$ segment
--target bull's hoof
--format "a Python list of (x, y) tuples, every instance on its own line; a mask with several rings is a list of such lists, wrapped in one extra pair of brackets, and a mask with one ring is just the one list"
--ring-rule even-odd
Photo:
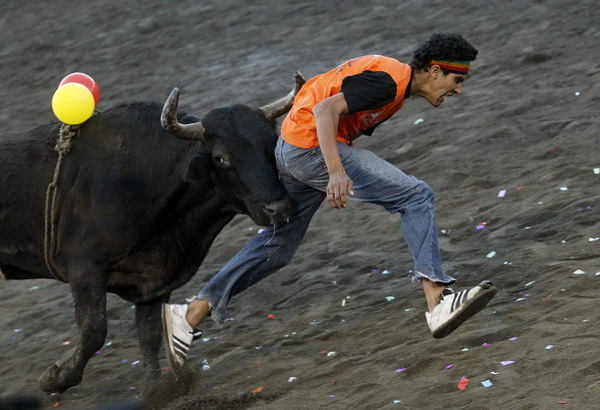
[(65, 365), (62, 361), (57, 361), (46, 369), (40, 377), (38, 383), (39, 388), (44, 392), (53, 393), (61, 393), (74, 386), (80, 383), (82, 377), (74, 377), (64, 370)]

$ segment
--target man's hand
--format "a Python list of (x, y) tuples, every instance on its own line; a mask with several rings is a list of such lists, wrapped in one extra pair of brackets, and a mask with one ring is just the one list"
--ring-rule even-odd
[(337, 209), (346, 207), (348, 202), (347, 199), (347, 194), (354, 195), (352, 181), (344, 171), (339, 171), (330, 174), (327, 189), (327, 200), (332, 207)]

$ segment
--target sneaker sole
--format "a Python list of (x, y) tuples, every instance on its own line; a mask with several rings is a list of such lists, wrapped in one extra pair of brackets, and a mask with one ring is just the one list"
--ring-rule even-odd
[(171, 370), (173, 374), (177, 377), (182, 368), (176, 360), (172, 352), (174, 349), (172, 342), (173, 338), (172, 326), (171, 325), (171, 320), (166, 320), (170, 315), (169, 306), (166, 304), (162, 304), (161, 309), (161, 314), (163, 329), (163, 341), (165, 345), (167, 352), (167, 359)]
[(450, 320), (445, 324), (434, 331), (432, 334), (434, 338), (442, 338), (450, 334), (459, 327), (462, 323), (483, 309), (495, 295), (497, 292), (497, 288), (493, 286), (490, 281), (482, 281), (479, 285), (482, 289), (479, 294), (464, 304), (460, 311)]

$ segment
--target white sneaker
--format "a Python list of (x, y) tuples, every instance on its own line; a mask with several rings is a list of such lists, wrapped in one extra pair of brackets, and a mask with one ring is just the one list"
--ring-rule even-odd
[(167, 358), (172, 369), (175, 372), (179, 371), (185, 364), (192, 341), (202, 336), (202, 331), (198, 329), (193, 329), (187, 321), (186, 316), (189, 306), (188, 304), (162, 304), (163, 335), (166, 347), (168, 350)]
[(497, 291), (490, 281), (483, 281), (479, 285), (472, 288), (456, 292), (450, 288), (446, 288), (442, 293), (440, 302), (435, 307), (433, 311), (425, 313), (428, 324), (434, 338), (443, 338), (451, 333), (470, 317), (482, 310), (493, 297)]

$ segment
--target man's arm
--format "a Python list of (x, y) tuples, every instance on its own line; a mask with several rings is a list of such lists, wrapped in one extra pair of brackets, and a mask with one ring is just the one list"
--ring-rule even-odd
[(353, 187), (352, 182), (346, 173), (339, 155), (337, 144), (337, 133), (339, 120), (340, 116), (348, 113), (348, 106), (343, 93), (341, 92), (318, 103), (313, 109), (313, 114), (315, 118), (317, 135), (324, 159), (327, 166), (329, 176), (329, 180), (327, 188), (327, 199), (331, 206), (335, 208), (345, 208), (347, 205), (347, 193), (353, 196)]

